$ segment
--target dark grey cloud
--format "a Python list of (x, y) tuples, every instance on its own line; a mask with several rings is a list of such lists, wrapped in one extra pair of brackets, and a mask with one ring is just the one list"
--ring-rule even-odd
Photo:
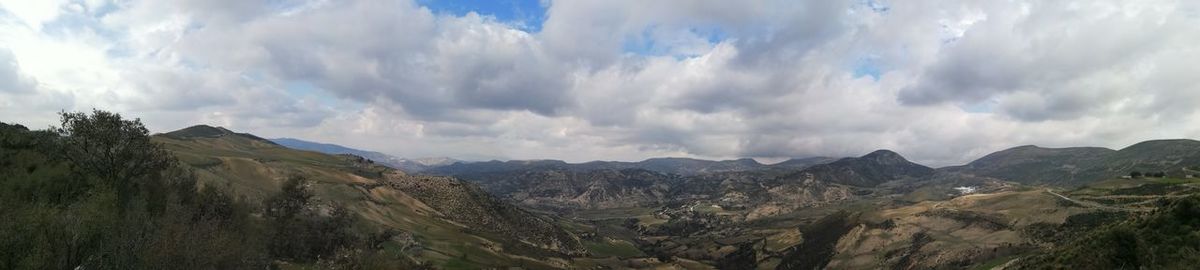
[(36, 80), (21, 73), (20, 67), (11, 51), (5, 48), (0, 48), (0, 92), (4, 92), (16, 94), (31, 93), (35, 91), (38, 84)]

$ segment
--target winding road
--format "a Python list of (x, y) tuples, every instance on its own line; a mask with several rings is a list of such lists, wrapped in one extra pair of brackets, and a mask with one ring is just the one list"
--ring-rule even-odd
[(1050, 189), (1044, 190), (1052, 195), (1077, 204), (1085, 207), (1121, 211), (1148, 211), (1148, 209), (1134, 208), (1127, 208), (1110, 206), (1095, 202), (1078, 200), (1065, 196), (1054, 191)]

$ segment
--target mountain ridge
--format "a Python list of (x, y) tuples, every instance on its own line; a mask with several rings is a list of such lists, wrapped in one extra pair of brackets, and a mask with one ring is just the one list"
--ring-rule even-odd
[(841, 184), (864, 187), (872, 187), (885, 182), (907, 178), (916, 178), (928, 176), (934, 174), (934, 169), (926, 166), (911, 162), (892, 150), (880, 149), (859, 157), (853, 157), (843, 158), (830, 163), (815, 165), (784, 177), (783, 178), (796, 180), (815, 179)]
[(944, 167), (938, 171), (970, 174), (997, 178), (1027, 184), (1043, 184), (1067, 186), (1077, 186), (1096, 181), (1127, 175), (1135, 171), (1146, 172), (1162, 172), (1179, 177), (1187, 176), (1186, 169), (1200, 167), (1200, 141), (1188, 139), (1162, 139), (1144, 141), (1116, 150), (1100, 147), (1075, 147), (1049, 148), (1030, 145), (1019, 146), (991, 153), (964, 165)]
[(363, 150), (330, 143), (325, 143), (285, 137), (281, 138), (269, 139), (271, 141), (289, 148), (319, 152), (329, 154), (351, 154), (364, 157), (408, 173), (417, 173), (438, 166), (442, 166), (454, 163), (460, 161), (455, 159), (446, 157), (431, 157), (415, 159), (402, 158), (375, 151)]
[[(489, 254), (475, 259), (496, 261), (482, 265), (503, 265), (532, 260), (540, 264), (554, 265), (552, 258), (579, 256), (587, 252), (576, 235), (563, 229), (550, 218), (521, 209), (484, 192), (477, 186), (451, 177), (415, 176), (352, 154), (335, 155), (289, 148), (250, 134), (233, 132), (219, 127), (202, 126), (156, 135), (152, 139), (179, 158), (180, 162), (194, 169), (202, 185), (217, 187), (252, 202), (276, 193), (284, 179), (299, 177), (307, 180), (318, 200), (345, 207), (373, 226), (394, 230), (435, 242), (416, 245), (425, 245), (417, 255), (435, 258), (456, 254)], [(450, 261), (444, 257), (437, 261)]]

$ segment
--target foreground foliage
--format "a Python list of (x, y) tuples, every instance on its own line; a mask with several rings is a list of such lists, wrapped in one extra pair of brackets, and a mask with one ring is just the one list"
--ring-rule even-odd
[(0, 217), (0, 269), (261, 269), (286, 264), (313, 265), (321, 268), (360, 269), (371, 268), (414, 269), (419, 267), (401, 256), (388, 256), (378, 248), (387, 236), (354, 231), (355, 217), (338, 207), (317, 204), (304, 187), (304, 179), (293, 179), (261, 209), (245, 204), (216, 189), (198, 187), (194, 173), (178, 164), (171, 154), (152, 142), (146, 128), (137, 120), (127, 120), (114, 113), (95, 111), (90, 113), (63, 113), (61, 126), (44, 131), (32, 131), (22, 126), (0, 123)]
[(1017, 268), (1028, 269), (1191, 269), (1200, 264), (1200, 225), (1200, 196), (1191, 196), (1169, 202), (1163, 201), (1164, 205), (1155, 212), (1142, 217), (1103, 227), (1059, 247), (1043, 255), (1032, 257), (1021, 262)]

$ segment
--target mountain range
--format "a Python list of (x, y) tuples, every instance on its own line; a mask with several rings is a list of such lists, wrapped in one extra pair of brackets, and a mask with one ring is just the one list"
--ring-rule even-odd
[[(636, 162), (599, 161), (580, 163), (546, 160), (417, 163), (419, 168), (396, 163), (399, 159), (381, 153), (291, 139), (268, 140), (218, 127), (197, 126), (153, 137), (197, 172), (202, 185), (213, 186), (254, 202), (275, 192), (283, 179), (299, 176), (310, 180), (319, 199), (332, 205), (343, 205), (373, 226), (405, 232), (406, 256), (444, 268), (518, 267), (523, 268), (610, 268), (759, 269), (862, 268), (928, 269), (982, 267), (1036, 268), (1065, 263), (1036, 256), (1048, 251), (1084, 259), (1079, 250), (1104, 250), (1085, 239), (1103, 239), (1103, 225), (1137, 221), (1136, 217), (1171, 199), (1200, 193), (1200, 181), (1190, 180), (1200, 162), (1200, 142), (1189, 140), (1146, 141), (1118, 150), (1093, 147), (1059, 148), (1021, 146), (992, 153), (965, 165), (933, 168), (914, 163), (893, 151), (879, 150), (856, 157), (792, 159), (778, 164), (762, 164), (750, 159), (715, 161), (684, 158), (654, 158)], [(1165, 178), (1120, 178), (1134, 172), (1162, 172)]]
[(475, 261), (490, 264), (516, 264), (521, 261), (533, 260), (550, 268), (549, 258), (581, 255), (586, 252), (576, 235), (559, 227), (552, 218), (530, 212), (503, 202), (474, 186), (452, 178), (431, 176), (413, 176), (353, 154), (334, 155), (288, 148), (269, 140), (221, 128), (201, 125), (157, 135), (153, 139), (175, 154), (181, 162), (195, 169), (201, 184), (218, 188), (251, 201), (259, 201), (276, 192), (285, 179), (300, 177), (312, 183), (311, 188), (320, 201), (345, 207), (369, 222), (369, 226), (399, 230), (413, 239), (410, 244), (422, 247), (411, 251), (413, 256), (447, 261), (463, 254), (475, 255)]
[(434, 167), (443, 166), (462, 161), (446, 157), (432, 157), (412, 159), (401, 158), (379, 152), (356, 149), (334, 144), (314, 142), (291, 138), (276, 138), (270, 140), (280, 145), (290, 148), (302, 150), (314, 151), (329, 154), (349, 154), (363, 157), (406, 172), (420, 172)]
[(1173, 140), (1156, 140), (1141, 142), (1118, 150), (1096, 147), (1047, 148), (1030, 145), (1015, 147), (990, 154), (965, 165), (942, 168), (942, 170), (990, 177), (1026, 184), (1037, 184), (1071, 186), (1077, 186), (1105, 179), (1127, 175), (1133, 172), (1160, 172), (1176, 177), (1183, 177), (1193, 174), (1192, 169), (1200, 167), (1200, 141), (1181, 139)]

